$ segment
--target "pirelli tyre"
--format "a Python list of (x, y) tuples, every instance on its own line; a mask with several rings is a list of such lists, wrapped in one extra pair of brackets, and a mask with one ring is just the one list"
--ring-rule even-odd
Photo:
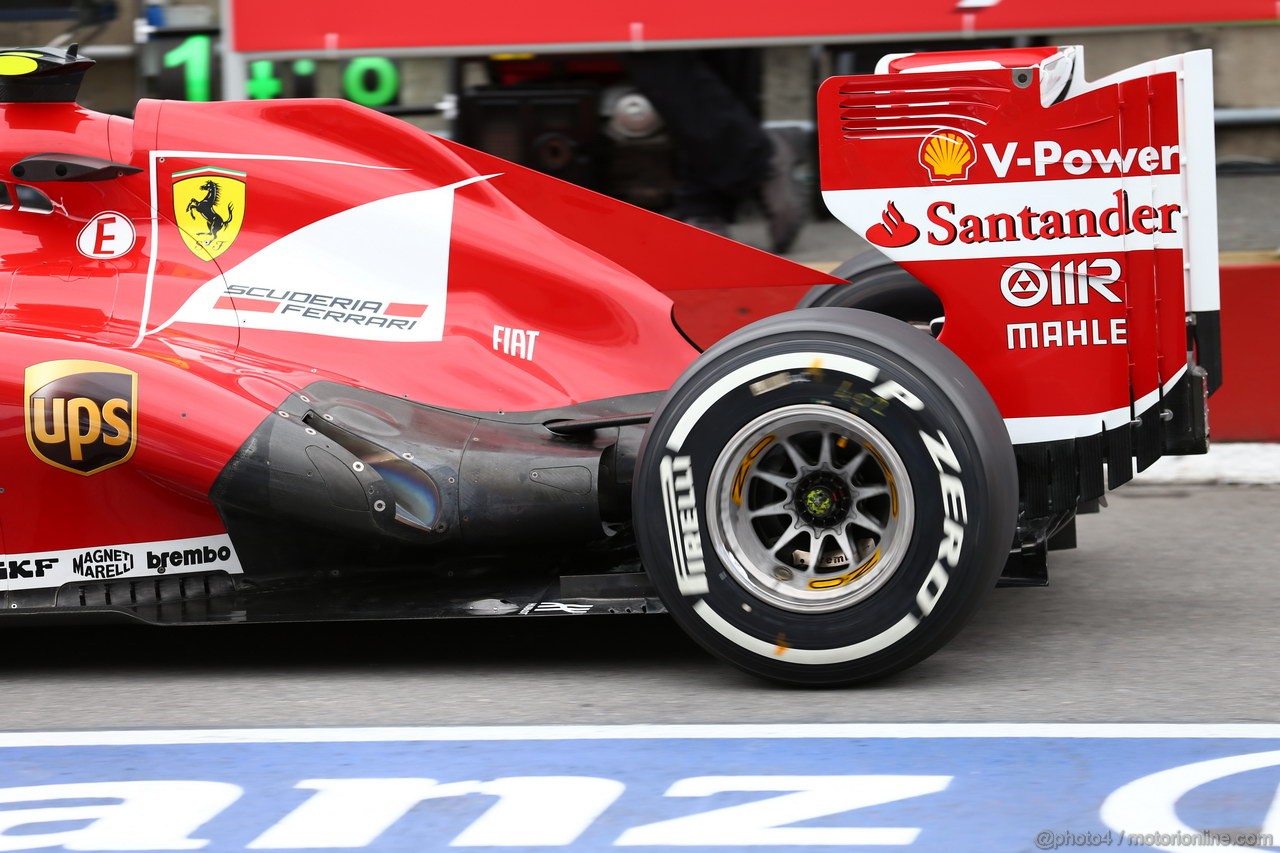
[(642, 446), (634, 486), (635, 527), (641, 556), (662, 600), (679, 624), (707, 649), (750, 672), (775, 680), (810, 685), (841, 685), (874, 678), (905, 668), (937, 650), (958, 631), (996, 580), (1009, 552), (1017, 510), (1016, 466), (1005, 425), (988, 394), (968, 367), (938, 342), (897, 320), (852, 308), (801, 309), (761, 321), (729, 336), (702, 355), (674, 385), (655, 414)]

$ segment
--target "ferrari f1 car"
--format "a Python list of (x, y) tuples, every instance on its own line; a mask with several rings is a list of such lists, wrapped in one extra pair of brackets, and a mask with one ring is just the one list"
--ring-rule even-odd
[[(943, 646), (997, 582), (1042, 582), (1045, 549), (1068, 538), (1074, 514), (1164, 455), (1207, 451), (1207, 394), (1220, 382), (1210, 60), (1206, 51), (1161, 59), (1091, 83), (1078, 47), (889, 56), (875, 75), (829, 79), (819, 91), (822, 190), (833, 213), (887, 256), (829, 276), (536, 173), (344, 102), (321, 100), (196, 104), (142, 100), (132, 118), (97, 114), (74, 103), (90, 61), (71, 48), (0, 51), (0, 531), (6, 615), (123, 615), (158, 625), (275, 620), (667, 612), (705, 648), (752, 673), (797, 684), (848, 684), (905, 668)], [(807, 306), (750, 324), (700, 352), (672, 317), (675, 290), (813, 285)]]

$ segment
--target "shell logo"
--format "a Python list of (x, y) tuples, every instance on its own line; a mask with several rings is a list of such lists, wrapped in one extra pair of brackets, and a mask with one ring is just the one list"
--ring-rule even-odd
[(929, 172), (931, 181), (944, 181), (965, 180), (970, 167), (976, 159), (974, 147), (967, 137), (955, 131), (939, 130), (929, 135), (921, 145), (919, 157), (920, 162)]

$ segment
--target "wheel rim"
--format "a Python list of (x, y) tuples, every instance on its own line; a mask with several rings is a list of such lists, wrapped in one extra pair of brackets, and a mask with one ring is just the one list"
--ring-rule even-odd
[(806, 404), (781, 408), (757, 417), (733, 436), (715, 462), (708, 491), (708, 533), (718, 557), (731, 576), (753, 596), (771, 605), (794, 612), (831, 612), (860, 602), (882, 587), (896, 573), (909, 544), (914, 519), (911, 484), (901, 457), (882, 433), (860, 417), (830, 406)]

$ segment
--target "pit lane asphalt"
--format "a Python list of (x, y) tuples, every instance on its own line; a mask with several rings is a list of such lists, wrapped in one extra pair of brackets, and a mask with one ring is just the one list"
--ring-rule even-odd
[(945, 649), (906, 673), (861, 688), (815, 691), (779, 687), (752, 678), (705, 655), (664, 616), (508, 618), (489, 621), (172, 628), (112, 627), (13, 628), (0, 632), (7, 662), (0, 671), (0, 717), (6, 730), (180, 727), (369, 725), (906, 722), (910, 721), (1221, 722), (1280, 720), (1273, 696), (1280, 641), (1275, 602), (1280, 596), (1280, 488), (1132, 484), (1112, 493), (1108, 510), (1080, 519), (1080, 549), (1052, 554), (1050, 588), (996, 590), (966, 629)]

